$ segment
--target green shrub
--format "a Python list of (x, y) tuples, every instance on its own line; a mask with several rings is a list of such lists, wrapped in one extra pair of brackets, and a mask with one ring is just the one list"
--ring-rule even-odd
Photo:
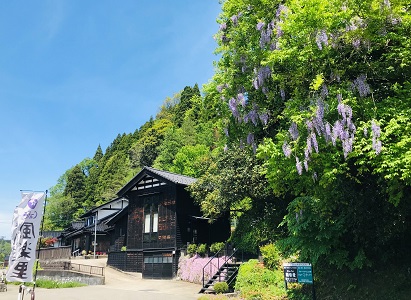
[(196, 252), (197, 254), (197, 245), (195, 244), (189, 244), (187, 248), (187, 253), (191, 256), (195, 254)]
[(259, 248), (262, 254), (265, 267), (266, 267), (271, 270), (276, 270), (280, 265), (281, 261), (281, 257), (279, 251), (275, 245), (273, 244), (268, 244)]
[(207, 245), (205, 244), (201, 244), (200, 245), (199, 244), (197, 248), (197, 252), (200, 256), (204, 256), (207, 252)]
[(217, 243), (213, 243), (210, 247), (210, 251), (213, 253), (216, 253), (220, 251), (224, 248), (225, 244), (224, 242), (215, 242)]
[(286, 295), (283, 273), (280, 269), (272, 271), (266, 268), (255, 259), (253, 259), (241, 265), (235, 285), (235, 290), (240, 292), (241, 297), (244, 299), (283, 299)]
[(214, 290), (217, 294), (226, 293), (229, 291), (229, 288), (227, 283), (225, 282), (218, 282), (214, 284)]

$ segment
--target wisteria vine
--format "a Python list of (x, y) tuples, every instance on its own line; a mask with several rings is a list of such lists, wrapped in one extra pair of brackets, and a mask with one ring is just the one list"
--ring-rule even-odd
[[(320, 150), (318, 144), (319, 138), (324, 139), (325, 143), (334, 145), (341, 144), (343, 155), (346, 160), (352, 151), (357, 129), (353, 121), (353, 111), (350, 105), (344, 100), (341, 93), (337, 94), (338, 104), (336, 108), (338, 117), (332, 124), (325, 119), (325, 115), (331, 112), (326, 104), (329, 97), (329, 88), (326, 84), (322, 84), (321, 88), (317, 90), (313, 115), (302, 124), (292, 122), (288, 132), (288, 137), (284, 142), (282, 147), (284, 155), (289, 159), (293, 154), (293, 146), (300, 142), (305, 137), (304, 159), (300, 159), (297, 153), (295, 153), (296, 167), (298, 174), (302, 174), (304, 169), (309, 171), (309, 163), (314, 152), (318, 154)], [(255, 126), (268, 124), (270, 112), (262, 109), (248, 97), (248, 93), (241, 87), (241, 92), (227, 100), (222, 96), (223, 100), (227, 102), (229, 108), (237, 123), (248, 123)], [(274, 18), (270, 21), (259, 20), (254, 28), (260, 33), (259, 45), (262, 50), (276, 51), (281, 50), (279, 42), (285, 33), (282, 26), (290, 11), (285, 5), (280, 4), (276, 10)], [(355, 51), (364, 46), (369, 47), (369, 41), (363, 39), (357, 32), (367, 27), (367, 22), (357, 15), (345, 25), (344, 31), (352, 33), (351, 45)], [(328, 32), (326, 28), (318, 29), (314, 36), (315, 45), (321, 51), (327, 47), (337, 48), (342, 40), (343, 31)], [(265, 82), (272, 77), (272, 69), (267, 65), (253, 68), (253, 77), (251, 85), (255, 90), (260, 90), (268, 97), (272, 97)], [(367, 81), (367, 74), (360, 74), (351, 82), (351, 92), (357, 93), (361, 99), (373, 93)], [(372, 148), (377, 155), (382, 151), (381, 130), (376, 120), (371, 120)], [(227, 23), (220, 24), (221, 39), (223, 43), (227, 41), (227, 32), (230, 26), (234, 27), (238, 25), (244, 13), (240, 12), (228, 18)], [(247, 136), (246, 141), (255, 151), (256, 145), (254, 134), (250, 132)], [(246, 58), (242, 56), (239, 63), (242, 73), (249, 69), (246, 64)], [(278, 87), (278, 94), (282, 100), (286, 102), (286, 93), (283, 87)], [(402, 21), (391, 14), (389, 18), (392, 26), (398, 24)], [(229, 84), (219, 84), (216, 89), (222, 94), (224, 90), (229, 88)], [(341, 79), (338, 74), (331, 74), (330, 81), (340, 83)], [(390, 9), (390, 4), (389, 0), (384, 0), (382, 9)], [(298, 126), (304, 126), (307, 131), (305, 135), (301, 135)], [(240, 147), (245, 146), (240, 139)], [(224, 128), (227, 136), (228, 136), (228, 129)], [(363, 135), (367, 135), (366, 127)], [(342, 10), (348, 9), (343, 6)], [(252, 10), (249, 5), (248, 10)]]

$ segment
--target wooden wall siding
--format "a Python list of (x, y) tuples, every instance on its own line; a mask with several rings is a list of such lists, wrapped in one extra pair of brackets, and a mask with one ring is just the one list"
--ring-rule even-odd
[(111, 236), (110, 245), (110, 251), (120, 251), (123, 246), (126, 246), (127, 236), (127, 224), (128, 220), (127, 215), (125, 215), (116, 223), (113, 231), (110, 231), (110, 238)]
[(121, 251), (121, 248), (126, 245), (125, 244), (126, 241), (125, 236), (119, 236), (110, 247), (110, 251)]
[[(189, 243), (193, 243), (193, 230), (195, 227), (195, 222), (191, 218), (191, 216), (203, 216), (199, 206), (194, 203), (190, 196), (188, 191), (185, 190), (185, 187), (179, 185), (176, 190), (177, 204), (177, 231), (178, 235), (177, 244), (177, 248), (185, 247)], [(187, 229), (190, 228), (190, 231)]]
[(175, 201), (170, 193), (162, 193), (148, 196), (144, 196), (142, 201), (146, 210), (153, 204), (158, 210), (158, 232), (153, 233), (149, 234), (144, 234), (143, 245), (143, 249), (152, 248), (167, 248), (175, 246), (175, 228), (176, 224), (175, 209)]
[(142, 272), (143, 254), (141, 251), (123, 251), (119, 252), (109, 252), (108, 257), (107, 265), (114, 267), (123, 271), (130, 272)]
[(161, 202), (159, 206), (159, 212), (158, 245), (155, 247), (164, 248), (175, 247), (175, 231), (176, 225), (175, 204), (175, 200), (169, 195), (164, 195), (166, 196)]
[(127, 236), (127, 245), (128, 249), (142, 249), (143, 229), (143, 205), (139, 204), (137, 199), (130, 199), (129, 204), (129, 216)]
[(108, 265), (121, 270), (124, 271), (125, 271), (126, 261), (127, 252), (111, 252), (108, 254), (107, 265)]
[(143, 258), (143, 253), (139, 251), (137, 252), (133, 252), (127, 251), (127, 260), (126, 271), (129, 272), (142, 272)]
[[(129, 216), (127, 236), (127, 248), (136, 250), (140, 249), (157, 248), (168, 248), (176, 246), (176, 228), (177, 224), (176, 213), (175, 186), (171, 185), (159, 185), (150, 189), (146, 189), (138, 191), (129, 192)], [(144, 209), (153, 204), (158, 208), (158, 232), (148, 235), (144, 233)]]

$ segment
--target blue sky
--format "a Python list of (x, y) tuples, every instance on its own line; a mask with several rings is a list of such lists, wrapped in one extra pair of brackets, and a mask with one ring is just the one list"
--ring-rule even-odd
[(180, 91), (186, 86), (198, 83), (200, 87), (211, 79), (214, 71), (213, 62), (218, 59), (213, 53), (217, 45), (213, 38), (218, 29), (216, 21), (221, 8), (217, 0), (163, 0), (83, 1), (77, 0), (23, 1), (0, 1), (0, 237), (10, 238), (11, 220), (14, 208), (20, 202), (20, 190), (45, 190), (56, 184), (58, 178), (67, 170), (85, 158), (93, 156), (98, 145), (105, 149), (119, 133), (132, 133), (157, 112), (164, 100)]

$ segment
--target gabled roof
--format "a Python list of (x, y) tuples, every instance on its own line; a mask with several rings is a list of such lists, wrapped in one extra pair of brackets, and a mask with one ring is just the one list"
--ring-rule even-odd
[[(128, 202), (128, 199), (120, 197), (118, 197), (103, 204), (88, 211), (84, 214), (80, 216), (80, 218), (84, 218), (93, 215), (98, 211), (102, 209), (104, 210), (104, 206), (110, 205), (112, 203), (119, 201), (124, 201)], [(119, 212), (122, 209), (118, 209)], [(116, 210), (114, 209), (109, 209), (112, 210)], [(115, 214), (116, 212), (112, 213)]]
[(177, 184), (188, 185), (189, 185), (195, 182), (196, 180), (195, 178), (187, 176), (169, 172), (160, 170), (154, 168), (148, 167), (143, 168), (147, 170), (148, 170), (160, 176), (165, 179)]
[(150, 167), (145, 166), (142, 170), (127, 183), (117, 194), (120, 198), (127, 192), (131, 190), (141, 181), (146, 177), (152, 177), (158, 180), (167, 184), (171, 183), (181, 185), (187, 186), (195, 182), (196, 180), (195, 178), (187, 176), (169, 172), (160, 170)]
[(110, 216), (111, 218), (105, 222), (108, 226), (113, 226), (119, 219), (128, 214), (128, 206), (127, 206), (113, 216)]

